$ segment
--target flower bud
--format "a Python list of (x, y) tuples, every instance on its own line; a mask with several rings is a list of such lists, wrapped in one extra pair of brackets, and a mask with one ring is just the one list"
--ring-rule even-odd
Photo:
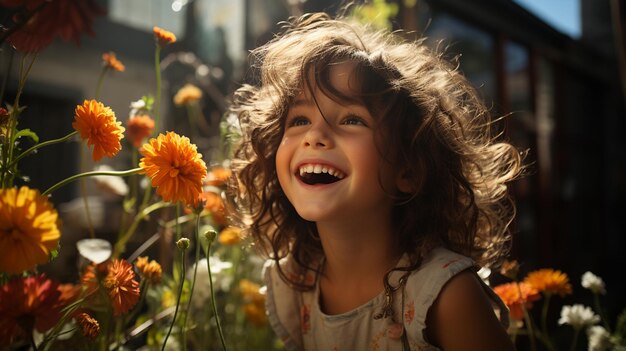
[(176, 244), (179, 249), (183, 251), (187, 250), (190, 246), (190, 240), (187, 238), (180, 238), (176, 243)]
[(217, 236), (217, 232), (213, 230), (209, 230), (204, 234), (209, 244), (213, 243)]

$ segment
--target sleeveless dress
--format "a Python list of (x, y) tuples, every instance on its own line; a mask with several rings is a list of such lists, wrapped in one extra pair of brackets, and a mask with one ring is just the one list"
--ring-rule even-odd
[[(322, 312), (319, 305), (319, 283), (313, 290), (304, 292), (295, 290), (288, 286), (280, 277), (274, 261), (267, 261), (264, 274), (267, 286), (266, 310), (270, 324), (278, 336), (283, 340), (286, 350), (329, 350), (338, 351), (361, 350), (405, 350), (434, 351), (440, 349), (428, 343), (425, 337), (426, 317), (429, 309), (436, 299), (445, 283), (457, 274), (467, 269), (476, 268), (475, 263), (469, 258), (443, 248), (436, 248), (426, 257), (418, 268), (410, 273), (403, 289), (398, 289), (393, 295), (392, 303), (395, 322), (390, 318), (375, 318), (384, 308), (387, 295), (383, 292), (368, 302), (348, 312), (336, 315), (327, 315)], [(504, 327), (508, 326), (508, 310), (501, 300), (486, 284), (482, 283)], [(407, 272), (393, 271), (389, 280), (392, 286), (398, 286), (400, 278)], [(287, 258), (280, 263), (285, 273), (290, 274), (289, 266), (291, 262)], [(409, 261), (407, 254), (398, 262), (397, 267), (407, 266)], [(315, 277), (313, 273), (306, 277), (311, 283), (315, 281)], [(404, 331), (401, 338), (397, 331), (403, 327)]]

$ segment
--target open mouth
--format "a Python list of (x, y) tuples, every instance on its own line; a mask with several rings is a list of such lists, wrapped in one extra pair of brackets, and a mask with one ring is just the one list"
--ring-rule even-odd
[(307, 164), (300, 166), (298, 172), (298, 176), (300, 180), (306, 184), (310, 185), (325, 184), (330, 184), (339, 181), (345, 177), (345, 174), (341, 171), (333, 168), (326, 165), (319, 165)]

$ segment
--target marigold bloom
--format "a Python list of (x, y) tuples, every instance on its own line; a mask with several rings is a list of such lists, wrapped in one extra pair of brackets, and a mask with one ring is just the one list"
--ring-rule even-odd
[(224, 203), (220, 195), (214, 192), (209, 191), (201, 192), (199, 199), (204, 202), (204, 210), (209, 212), (213, 221), (217, 224), (222, 225), (226, 223), (226, 219), (225, 208)]
[(245, 316), (247, 320), (257, 327), (261, 327), (267, 324), (267, 318), (265, 309), (264, 305), (253, 303), (247, 303), (242, 307)]
[(61, 310), (70, 302), (63, 299), (63, 295), (59, 288), (59, 284), (47, 278), (44, 274), (35, 276), (22, 277), (12, 280), (0, 287), (0, 342), (5, 344), (29, 337), (34, 329), (40, 332), (45, 332), (54, 326), (61, 316)]
[(155, 26), (153, 28), (153, 33), (158, 45), (161, 47), (163, 47), (169, 44), (176, 42), (176, 37), (173, 33), (159, 27)]
[(499, 296), (509, 309), (511, 318), (517, 320), (521, 320), (524, 318), (523, 311), (523, 305), (527, 310), (533, 307), (532, 306), (533, 302), (539, 300), (541, 297), (540, 293), (530, 285), (525, 283), (517, 283), (513, 282), (496, 286), (493, 290)]
[(199, 88), (192, 84), (186, 84), (178, 90), (173, 99), (174, 105), (181, 106), (197, 101), (202, 98), (202, 92)]
[(146, 115), (138, 115), (129, 118), (127, 122), (127, 127), (126, 131), (127, 135), (133, 146), (139, 148), (144, 142), (152, 133), (155, 127), (155, 122), (150, 116)]
[(219, 235), (218, 240), (219, 243), (225, 245), (233, 245), (239, 243), (241, 240), (241, 229), (236, 227), (229, 226), (222, 230)]
[(127, 312), (138, 302), (140, 293), (139, 284), (135, 279), (135, 274), (131, 265), (127, 261), (118, 259), (111, 262), (108, 266), (108, 271), (107, 276), (103, 279), (102, 284), (107, 291), (113, 307), (113, 315), (118, 316)]
[(245, 302), (242, 308), (247, 320), (257, 326), (262, 326), (267, 323), (267, 319), (265, 311), (265, 295), (262, 291), (259, 285), (246, 279), (242, 279), (239, 284), (239, 289)]
[(214, 167), (208, 172), (207, 178), (205, 181), (205, 185), (212, 186), (220, 187), (224, 185), (228, 180), (231, 176), (232, 173), (231, 170), (220, 166)]
[(148, 257), (143, 256), (136, 259), (135, 264), (140, 274), (147, 279), (147, 281), (153, 284), (160, 284), (162, 277), (162, 267), (158, 262), (154, 260), (148, 261)]
[(165, 201), (174, 202), (181, 201), (188, 205), (194, 206), (202, 191), (202, 179), (207, 175), (207, 167), (202, 159), (202, 155), (198, 153), (196, 145), (190, 143), (188, 138), (169, 131), (166, 135), (161, 134), (156, 138), (151, 139), (143, 147), (140, 153), (144, 156), (140, 161), (139, 165), (151, 180), (152, 186), (156, 187), (156, 191)]
[(72, 127), (79, 132), (82, 139), (87, 141), (88, 146), (94, 145), (93, 155), (92, 156), (94, 161), (98, 161), (104, 156), (111, 157), (117, 154), (121, 149), (121, 145), (120, 141), (123, 137), (123, 133), (125, 129), (116, 119), (115, 114), (110, 108), (93, 99), (84, 101), (83, 105), (78, 105), (75, 110), (75, 120), (72, 124)]
[(40, 194), (38, 190), (23, 186), (19, 189), (13, 188), (0, 189), (0, 272), (5, 272), (11, 274), (18, 274), (24, 271), (34, 268), (37, 264), (46, 263), (49, 259), (51, 251), (58, 247), (60, 236), (58, 213), (48, 199)]
[(13, 17), (14, 26), (27, 21), (8, 37), (7, 41), (13, 45), (20, 52), (33, 52), (38, 51), (46, 47), (58, 36), (67, 41), (73, 41), (76, 45), (80, 45), (80, 36), (82, 32), (93, 36), (92, 24), (96, 16), (107, 13), (94, 0), (58, 0), (54, 1), (36, 0), (15, 0), (2, 2), (2, 6), (14, 8), (22, 7), (23, 11)]
[(113, 52), (109, 52), (107, 53), (103, 53), (102, 56), (103, 63), (105, 67), (112, 69), (119, 72), (123, 72), (125, 70), (125, 66), (124, 65), (121, 61), (117, 59), (116, 54)]
[(100, 328), (98, 321), (87, 313), (83, 313), (76, 315), (75, 319), (80, 328), (81, 331), (84, 336), (91, 340), (95, 340), (99, 334)]
[(551, 269), (541, 269), (529, 273), (525, 279), (524, 282), (530, 285), (538, 291), (550, 294), (557, 294), (562, 297), (572, 293), (572, 287), (566, 274), (560, 271)]

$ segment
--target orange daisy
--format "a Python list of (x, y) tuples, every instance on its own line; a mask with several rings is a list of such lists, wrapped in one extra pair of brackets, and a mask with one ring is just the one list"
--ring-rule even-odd
[(202, 192), (202, 179), (207, 175), (207, 167), (202, 159), (202, 155), (198, 153), (196, 145), (192, 144), (188, 138), (169, 131), (166, 135), (161, 134), (156, 138), (152, 138), (142, 148), (141, 153), (144, 157), (140, 161), (139, 165), (150, 179), (157, 192), (165, 201), (174, 202), (181, 201), (188, 205), (193, 206)]
[(267, 323), (267, 319), (265, 311), (265, 295), (261, 290), (260, 285), (246, 279), (242, 279), (239, 284), (239, 290), (245, 302), (242, 308), (247, 320), (256, 326), (262, 326)]
[(526, 283), (519, 283), (519, 288), (517, 283), (514, 282), (500, 285), (493, 288), (494, 292), (499, 296), (509, 309), (511, 318), (517, 320), (521, 320), (524, 318), (523, 311), (523, 305), (527, 310), (532, 308), (532, 303), (540, 299), (541, 297), (540, 293), (530, 285)]
[(204, 210), (209, 212), (213, 221), (217, 224), (222, 225), (226, 223), (226, 216), (224, 203), (220, 195), (214, 192), (210, 191), (206, 191), (201, 193), (199, 199), (204, 202)]
[(154, 260), (148, 261), (148, 257), (142, 256), (135, 261), (135, 265), (142, 276), (147, 279), (147, 281), (153, 284), (160, 284), (162, 277), (162, 267), (158, 262)]
[(220, 187), (224, 185), (228, 180), (231, 176), (232, 173), (230, 169), (224, 167), (218, 166), (212, 168), (209, 172), (205, 181), (205, 185)]
[(75, 120), (72, 124), (72, 127), (79, 132), (82, 139), (87, 141), (88, 146), (94, 145), (93, 155), (92, 156), (94, 161), (98, 161), (104, 156), (111, 157), (116, 155), (121, 149), (121, 145), (120, 141), (123, 137), (123, 133), (125, 129), (116, 119), (115, 114), (110, 108), (93, 99), (84, 101), (83, 105), (78, 105), (75, 110)]
[(200, 100), (202, 97), (202, 92), (199, 88), (194, 85), (190, 84), (186, 84), (178, 90), (173, 99), (174, 104), (178, 106), (182, 106)]
[(6, 345), (14, 341), (28, 338), (35, 329), (40, 332), (45, 332), (54, 326), (61, 316), (61, 310), (70, 303), (62, 299), (62, 293), (59, 289), (59, 284), (47, 278), (44, 274), (34, 276), (22, 277), (10, 281), (0, 287), (0, 341)]
[(36, 265), (49, 262), (51, 251), (57, 249), (60, 237), (58, 213), (46, 197), (41, 195), (38, 190), (23, 186), (19, 189), (13, 188), (0, 189), (0, 272), (5, 272), (11, 274), (19, 274), (26, 270), (33, 269)]
[(229, 226), (222, 230), (219, 235), (218, 240), (220, 244), (225, 245), (233, 245), (239, 243), (241, 240), (241, 229), (236, 227)]
[(97, 320), (87, 313), (82, 313), (76, 314), (75, 319), (80, 328), (81, 331), (84, 336), (91, 340), (95, 340), (100, 332), (100, 328), (99, 324)]
[(528, 284), (540, 292), (545, 292), (551, 294), (557, 294), (562, 297), (566, 295), (572, 294), (572, 285), (570, 284), (568, 276), (564, 273), (560, 271), (551, 269), (541, 269), (536, 271), (530, 272), (524, 280), (524, 282)]
[(110, 52), (106, 53), (103, 53), (102, 56), (103, 63), (106, 68), (109, 68), (119, 72), (123, 72), (125, 69), (125, 67), (121, 61), (117, 59), (117, 58), (114, 52)]
[(139, 148), (144, 142), (152, 133), (155, 127), (155, 122), (150, 116), (146, 115), (138, 115), (130, 118), (127, 122), (127, 128), (126, 130), (127, 136), (131, 142), (135, 147)]
[(176, 42), (176, 36), (171, 32), (156, 26), (154, 26), (153, 29), (153, 33), (158, 45), (161, 47), (163, 47), (169, 44)]
[(139, 284), (135, 279), (135, 274), (132, 265), (126, 261), (117, 259), (111, 262), (108, 266), (108, 272), (101, 285), (106, 289), (113, 307), (113, 313), (116, 317), (129, 311), (138, 302), (140, 294)]

